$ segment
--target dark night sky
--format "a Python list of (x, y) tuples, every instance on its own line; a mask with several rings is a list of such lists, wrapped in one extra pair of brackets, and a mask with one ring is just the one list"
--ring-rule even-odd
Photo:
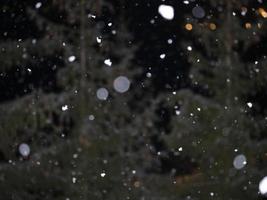
[[(187, 62), (180, 45), (181, 41), (190, 40), (192, 36), (184, 30), (184, 26), (185, 22), (184, 15), (190, 13), (195, 4), (186, 5), (181, 1), (164, 1), (165, 4), (170, 4), (177, 8), (175, 12), (174, 20), (168, 21), (159, 16), (158, 11), (158, 7), (163, 1), (145, 0), (136, 0), (134, 1), (128, 1), (123, 5), (118, 4), (118, 11), (123, 10), (124, 14), (127, 18), (130, 30), (134, 35), (133, 39), (134, 44), (138, 44), (139, 47), (134, 60), (136, 64), (144, 69), (143, 78), (146, 72), (151, 72), (156, 91), (167, 90), (174, 90), (178, 88), (186, 86), (187, 79), (185, 78), (190, 66)], [(1, 33), (0, 40), (13, 39), (32, 37), (38, 38), (39, 33), (35, 27), (27, 17), (25, 11), (26, 5), (35, 5), (35, 1), (19, 2), (7, 1), (2, 6), (2, 11), (0, 14), (1, 22), (0, 27)], [(17, 95), (21, 95), (30, 90), (29, 84), (35, 87), (41, 87), (48, 91), (53, 91), (57, 90), (54, 85), (56, 73), (50, 68), (42, 68), (32, 72), (32, 76), (24, 76), (22, 81), (19, 81), (20, 73), (13, 70), (5, 72), (9, 74), (0, 79), (0, 84), (1, 94), (0, 101), (5, 101), (13, 98)], [(244, 57), (244, 59), (252, 59), (267, 52), (267, 48), (264, 44), (267, 39), (266, 36), (261, 42), (251, 49)], [(40, 65), (45, 65), (52, 66), (54, 61), (52, 57)], [(162, 53), (166, 54), (166, 59), (158, 59)], [(254, 4), (250, 7), (258, 7), (260, 4), (253, 0)], [(6, 4), (10, 6), (8, 12), (4, 12)], [(205, 7), (205, 0), (200, 4)], [(170, 39), (172, 40), (172, 45), (167, 42)], [(5, 36), (5, 32), (8, 32), (8, 37)], [(41, 74), (45, 75), (40, 79)], [(181, 79), (176, 79), (178, 75)], [(106, 20), (104, 15), (103, 20)]]
[[(152, 72), (155, 85), (159, 90), (172, 86), (172, 88), (178, 88), (181, 84), (181, 82), (177, 81), (176, 76), (184, 73), (184, 71), (188, 69), (186, 62), (178, 45), (180, 39), (187, 37), (182, 29), (183, 19), (182, 15), (185, 10), (184, 4), (180, 2), (174, 1), (176, 6), (180, 8), (180, 12), (175, 14), (175, 19), (168, 22), (160, 17), (159, 16), (157, 11), (160, 1), (130, 1), (123, 5), (119, 5), (118, 10), (124, 9), (124, 13), (127, 17), (129, 24), (130, 31), (134, 34), (134, 43), (139, 45), (139, 49), (136, 53), (135, 59), (135, 63), (147, 71)], [(27, 17), (25, 9), (27, 5), (35, 5), (35, 1), (23, 2), (17, 2), (7, 1), (6, 4), (9, 8), (8, 12), (1, 12), (1, 19), (3, 23), (0, 24), (1, 35), (0, 39), (4, 41), (6, 38), (11, 39), (24, 39), (29, 37), (34, 38), (38, 38), (40, 34), (35, 26)], [(10, 75), (4, 77), (0, 80), (1, 94), (2, 92), (0, 101), (4, 101), (14, 97), (17, 95), (22, 95), (29, 90), (29, 83), (37, 87), (41, 87), (48, 91), (51, 90), (55, 90), (53, 84), (56, 73), (47, 68), (41, 68), (37, 71), (33, 71), (31, 77), (25, 76), (23, 77), (23, 81), (18, 82), (18, 77), (21, 77), (20, 72), (16, 72), (16, 69), (6, 72)], [(47, 59), (47, 62), (40, 65), (53, 65), (53, 60)], [(159, 59), (160, 54), (166, 53), (166, 58), (163, 60)], [(168, 39), (173, 40), (172, 44), (167, 43)], [(8, 37), (5, 36), (4, 32), (8, 32)], [(5, 5), (2, 5), (2, 10), (5, 10)], [(41, 74), (46, 75), (39, 79)], [(151, 19), (155, 21), (155, 23), (151, 23)], [(51, 85), (45, 85), (51, 81)]]

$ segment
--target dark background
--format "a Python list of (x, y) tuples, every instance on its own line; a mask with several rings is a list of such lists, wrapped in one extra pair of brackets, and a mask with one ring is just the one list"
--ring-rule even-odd
[[(0, 2), (0, 112), (0, 199), (161, 199), (264, 199), (264, 195), (259, 193), (259, 183), (266, 174), (266, 83), (266, 20), (259, 9), (265, 9), (266, 5), (260, 1), (197, 1), (190, 0), (188, 5), (181, 1), (134, 0), (130, 1), (70, 1), (41, 1), (41, 8), (36, 8), (37, 1), (7, 1)], [(130, 90), (122, 94), (113, 90), (113, 80), (120, 75), (127, 76), (131, 82)], [(173, 20), (166, 20), (158, 12), (158, 7), (162, 4), (173, 6), (175, 14)], [(245, 155), (247, 163), (242, 169), (236, 169), (233, 165), (233, 160), (238, 155)], [(102, 101), (95, 97), (100, 86), (108, 89), (110, 95), (106, 101)], [(206, 13), (204, 18), (198, 18), (192, 15), (192, 9), (200, 5)], [(30, 146), (30, 154), (24, 157), (18, 149), (22, 142)], [(106, 58), (111, 58), (112, 65), (109, 69), (103, 63)], [(209, 23), (216, 23), (216, 31), (209, 30)], [(193, 30), (189, 31), (184, 28), (187, 23), (193, 24)], [(72, 54), (76, 57), (74, 63), (67, 60)], [(103, 40), (99, 45), (95, 39), (100, 36)], [(192, 54), (186, 50), (189, 45), (193, 47)], [(68, 111), (62, 112), (63, 105), (68, 105)], [(95, 121), (88, 120), (88, 115), (94, 115)], [(247, 11), (245, 15), (240, 14), (244, 7)], [(162, 53), (167, 54), (164, 59), (159, 58)], [(231, 86), (224, 81), (231, 78)], [(200, 64), (196, 63), (197, 57), (201, 60)], [(87, 14), (97, 15), (95, 19)], [(248, 102), (253, 104), (251, 110)]]

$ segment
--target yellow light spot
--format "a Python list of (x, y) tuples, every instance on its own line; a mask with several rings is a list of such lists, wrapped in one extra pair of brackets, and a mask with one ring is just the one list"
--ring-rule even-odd
[(141, 183), (139, 181), (135, 181), (134, 183), (134, 187), (138, 188), (139, 186), (140, 188)]
[(247, 29), (251, 29), (252, 26), (251, 23), (245, 23), (245, 28)]
[(217, 26), (215, 25), (217, 24), (211, 23), (209, 25), (210, 30), (216, 30)]
[(259, 8), (258, 11), (263, 18), (267, 18), (267, 13), (263, 8)]
[(193, 28), (192, 24), (188, 23), (185, 25), (185, 29), (189, 31), (191, 31)]

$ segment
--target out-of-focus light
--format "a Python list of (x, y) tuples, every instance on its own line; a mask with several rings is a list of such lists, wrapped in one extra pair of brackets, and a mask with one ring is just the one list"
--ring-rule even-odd
[(267, 18), (267, 12), (263, 9), (265, 8), (259, 8), (258, 11), (263, 18)]
[(247, 29), (251, 29), (252, 27), (251, 23), (247, 23), (249, 22), (245, 23), (245, 28)]
[(259, 186), (259, 191), (262, 195), (266, 195), (267, 193), (267, 177), (265, 177), (260, 181)]
[(217, 26), (215, 25), (217, 24), (211, 23), (209, 25), (210, 30), (216, 30)]
[(244, 16), (247, 14), (248, 9), (246, 7), (242, 7), (241, 10), (241, 15)]
[(167, 20), (172, 20), (174, 17), (174, 8), (172, 6), (168, 5), (161, 5), (158, 7), (158, 11), (161, 16)]
[(191, 31), (193, 28), (192, 24), (188, 23), (185, 25), (185, 29), (189, 31)]

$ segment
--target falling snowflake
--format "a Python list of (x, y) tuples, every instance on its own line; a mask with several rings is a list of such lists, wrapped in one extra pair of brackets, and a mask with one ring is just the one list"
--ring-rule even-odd
[(68, 105), (64, 105), (61, 107), (62, 111), (64, 111), (68, 110)]
[(89, 120), (92, 121), (96, 118), (95, 117), (94, 115), (89, 115)]
[(187, 49), (188, 51), (192, 51), (192, 47), (190, 46), (188, 46)]
[(112, 61), (110, 59), (106, 59), (105, 61), (104, 59), (104, 64), (106, 64), (108, 66), (112, 66)]
[(262, 195), (266, 195), (267, 193), (267, 176), (265, 177), (260, 181), (259, 186), (259, 191)]
[(129, 90), (130, 86), (130, 82), (128, 78), (124, 76), (120, 76), (116, 78), (113, 83), (113, 86), (116, 91), (120, 93), (123, 93)]
[(75, 56), (70, 56), (68, 59), (69, 62), (74, 62), (76, 58)]
[(42, 5), (42, 3), (41, 2), (37, 2), (35, 6), (36, 9), (39, 9)]
[(161, 54), (160, 57), (162, 59), (164, 59), (166, 56), (166, 54)]
[(105, 88), (100, 88), (98, 89), (96, 94), (98, 99), (101, 100), (107, 100), (109, 93), (107, 89)]
[(24, 157), (25, 157), (29, 156), (30, 152), (30, 148), (28, 144), (24, 143), (23, 143), (21, 144), (20, 144), (18, 149), (20, 154)]
[(72, 180), (73, 183), (75, 184), (77, 180), (77, 178), (75, 177), (73, 177)]
[(253, 104), (250, 102), (248, 102), (247, 105), (250, 109), (251, 108), (253, 107)]
[(158, 11), (160, 15), (164, 18), (168, 20), (172, 20), (174, 17), (174, 8), (172, 6), (168, 5), (161, 5), (158, 7)]
[(148, 78), (152, 77), (152, 75), (149, 71), (148, 73), (147, 71), (146, 76)]
[(234, 158), (233, 165), (235, 168), (239, 170), (243, 168), (247, 163), (246, 158), (243, 154), (239, 154), (241, 155), (238, 155)]
[(102, 41), (101, 37), (97, 36), (99, 37), (96, 37), (97, 44), (98, 42), (100, 44)]
[(204, 18), (205, 16), (205, 11), (201, 6), (197, 6), (193, 8), (192, 11), (193, 16), (200, 19), (200, 18)]

